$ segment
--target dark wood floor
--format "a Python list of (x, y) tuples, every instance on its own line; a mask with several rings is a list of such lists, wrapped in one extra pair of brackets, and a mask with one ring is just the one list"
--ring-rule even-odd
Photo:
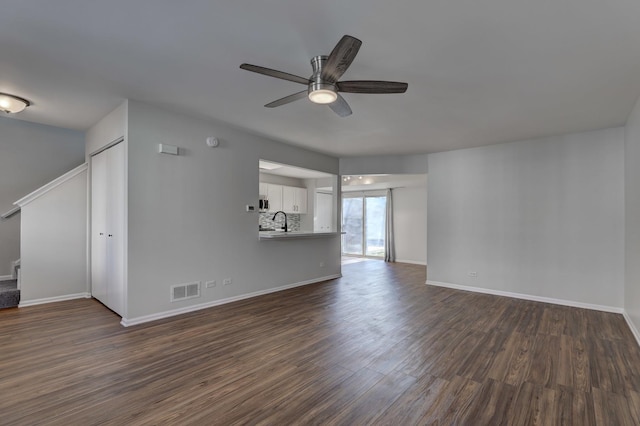
[(336, 424), (351, 425), (374, 424), (405, 425), (419, 424), (510, 425), (538, 424), (611, 425), (640, 425), (640, 350), (620, 315), (425, 286), (425, 267), (369, 261), (345, 265), (342, 279), (311, 285), (135, 327), (121, 328), (115, 315), (91, 299), (0, 311), (0, 425), (58, 424), (63, 425), (115, 424), (120, 425), (157, 424)]

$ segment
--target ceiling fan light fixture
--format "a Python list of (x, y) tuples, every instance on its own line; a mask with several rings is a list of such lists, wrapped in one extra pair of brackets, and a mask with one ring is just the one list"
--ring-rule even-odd
[(31, 104), (25, 99), (13, 95), (2, 93), (0, 93), (0, 111), (7, 113), (17, 113), (22, 111)]
[(320, 104), (328, 104), (332, 103), (337, 100), (338, 96), (334, 85), (320, 82), (314, 82), (309, 85), (308, 96), (309, 100), (315, 103)]
[(312, 102), (319, 104), (329, 104), (337, 100), (337, 95), (334, 91), (326, 89), (319, 89), (309, 92), (308, 97)]

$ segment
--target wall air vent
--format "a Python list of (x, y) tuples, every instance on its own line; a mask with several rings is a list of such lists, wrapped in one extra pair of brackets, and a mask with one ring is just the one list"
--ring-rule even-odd
[(175, 302), (200, 297), (200, 282), (191, 282), (193, 283), (188, 283), (173, 285), (171, 287), (171, 296), (170, 301)]

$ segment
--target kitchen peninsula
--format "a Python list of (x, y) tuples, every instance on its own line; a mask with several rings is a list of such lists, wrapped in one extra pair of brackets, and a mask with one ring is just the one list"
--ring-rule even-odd
[(338, 236), (345, 232), (316, 232), (294, 231), (285, 232), (281, 231), (259, 231), (259, 240), (276, 240), (297, 239), (320, 238), (324, 238)]

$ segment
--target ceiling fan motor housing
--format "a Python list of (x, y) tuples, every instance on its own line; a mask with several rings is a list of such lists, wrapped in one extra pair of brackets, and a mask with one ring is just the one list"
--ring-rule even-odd
[(326, 56), (316, 56), (311, 59), (311, 63), (313, 70), (313, 74), (310, 79), (310, 82), (308, 88), (308, 94), (319, 91), (329, 91), (335, 93), (337, 97), (337, 88), (335, 84), (329, 83), (323, 80), (321, 75), (323, 67), (328, 57)]
[(313, 74), (310, 80), (320, 82), (321, 80), (321, 76), (322, 70), (329, 56), (320, 55), (312, 58), (310, 62), (313, 70)]

